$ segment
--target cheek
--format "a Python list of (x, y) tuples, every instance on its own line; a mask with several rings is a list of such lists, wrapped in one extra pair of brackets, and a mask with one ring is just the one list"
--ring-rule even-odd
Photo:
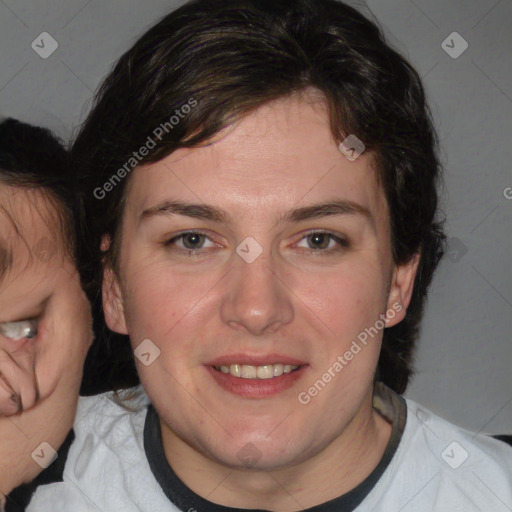
[(177, 350), (179, 338), (188, 343), (188, 338), (177, 335), (184, 329), (190, 334), (200, 323), (197, 319), (207, 302), (207, 296), (217, 280), (212, 277), (198, 274), (178, 274), (172, 271), (167, 265), (155, 264), (147, 264), (139, 267), (138, 273), (127, 274), (129, 286), (124, 293), (125, 318), (132, 345), (136, 345), (144, 339), (149, 338), (162, 349), (167, 348), (169, 340), (173, 340), (173, 348)]
[(303, 299), (303, 303), (329, 328), (332, 334), (343, 337), (357, 335), (358, 331), (373, 324), (378, 316), (386, 306), (385, 280), (380, 266), (362, 258), (354, 258), (351, 264), (347, 263), (321, 279), (313, 275), (306, 278), (302, 275), (296, 279), (297, 286), (301, 291), (297, 294)]

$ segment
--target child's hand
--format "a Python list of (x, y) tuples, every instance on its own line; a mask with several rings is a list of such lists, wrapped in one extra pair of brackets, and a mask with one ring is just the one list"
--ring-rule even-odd
[(38, 386), (35, 371), (34, 358), (33, 351), (22, 348), (18, 350), (11, 351), (0, 338), (0, 416), (10, 416), (31, 408), (35, 405), (38, 397)]

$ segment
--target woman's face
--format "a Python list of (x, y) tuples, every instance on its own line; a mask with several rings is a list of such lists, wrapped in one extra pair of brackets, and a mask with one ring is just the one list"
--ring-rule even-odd
[(16, 414), (10, 418), (0, 417), (0, 450), (3, 459), (14, 471), (19, 467), (26, 481), (42, 469), (31, 459), (31, 452), (45, 441), (56, 450), (61, 444), (73, 423), (85, 356), (92, 341), (90, 306), (82, 289), (76, 268), (66, 253), (54, 206), (41, 192), (0, 185), (0, 390), (1, 416)]
[[(323, 102), (312, 103), (312, 98), (292, 97), (263, 106), (207, 147), (179, 150), (160, 161), (134, 170), (128, 189), (123, 220), (120, 256), (120, 281), (107, 271), (103, 297), (109, 327), (129, 334), (136, 353), (141, 380), (161, 419), (164, 440), (178, 437), (210, 459), (232, 467), (241, 467), (250, 460), (252, 467), (268, 469), (291, 465), (316, 455), (351, 424), (362, 424), (370, 413), (374, 375), (379, 355), (382, 327), (357, 348), (352, 344), (364, 330), (380, 326), (382, 316), (393, 309), (388, 325), (394, 325), (402, 319), (409, 300), (414, 270), (413, 266), (394, 268), (391, 255), (389, 213), (370, 156), (363, 154), (352, 162), (344, 156), (332, 138)], [(307, 392), (319, 379), (325, 382), (320, 391)], [(281, 375), (285, 365), (300, 366), (296, 371)], [(242, 377), (225, 373), (223, 366), (242, 373)], [(200, 234), (182, 235), (191, 230)]]

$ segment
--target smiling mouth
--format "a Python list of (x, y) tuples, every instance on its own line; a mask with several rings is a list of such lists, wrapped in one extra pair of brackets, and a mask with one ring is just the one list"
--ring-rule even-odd
[(237, 364), (213, 366), (214, 369), (225, 374), (229, 374), (242, 379), (256, 379), (265, 380), (280, 377), (281, 375), (290, 373), (300, 368), (302, 366), (298, 365), (281, 364), (273, 364), (258, 366)]

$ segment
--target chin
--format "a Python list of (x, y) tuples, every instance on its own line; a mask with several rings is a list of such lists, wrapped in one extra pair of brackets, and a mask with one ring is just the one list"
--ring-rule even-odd
[(243, 470), (254, 470), (267, 471), (295, 465), (299, 456), (304, 457), (299, 447), (293, 446), (285, 439), (280, 442), (276, 440), (262, 439), (251, 441), (248, 435), (245, 440), (240, 442), (230, 442), (231, 447), (240, 447), (234, 451), (227, 454), (224, 452), (218, 454), (218, 461), (221, 463), (234, 469)]

